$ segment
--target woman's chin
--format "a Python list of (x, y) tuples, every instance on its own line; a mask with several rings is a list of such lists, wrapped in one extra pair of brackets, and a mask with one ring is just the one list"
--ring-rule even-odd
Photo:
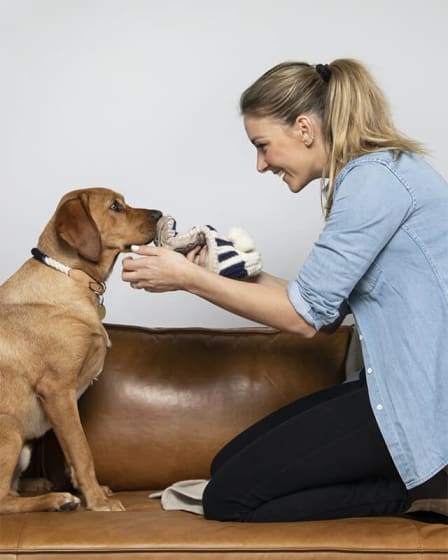
[(306, 181), (300, 180), (300, 179), (289, 176), (287, 176), (286, 181), (284, 176), (283, 180), (287, 185), (289, 189), (292, 193), (297, 193), (304, 189), (312, 180)]
[(300, 191), (304, 186), (302, 183), (290, 177), (289, 176), (288, 180), (283, 179), (291, 192), (296, 193)]

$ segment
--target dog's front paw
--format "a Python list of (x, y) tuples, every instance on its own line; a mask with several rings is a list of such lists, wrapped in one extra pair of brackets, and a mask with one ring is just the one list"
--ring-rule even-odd
[(109, 497), (105, 499), (88, 505), (86, 509), (93, 511), (126, 511), (120, 500), (113, 498)]
[(108, 504), (110, 507), (109, 511), (126, 511), (123, 505), (120, 500), (116, 499), (109, 498), (108, 500)]
[(106, 497), (110, 497), (113, 496), (113, 492), (110, 488), (110, 487), (105, 485), (101, 485), (101, 489), (102, 489)]

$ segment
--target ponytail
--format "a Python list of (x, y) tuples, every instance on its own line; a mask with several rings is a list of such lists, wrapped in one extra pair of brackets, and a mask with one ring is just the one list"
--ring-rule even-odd
[(391, 118), (388, 104), (383, 94), (364, 65), (352, 59), (338, 59), (330, 64), (331, 77), (328, 83), (327, 96), (322, 117), (322, 130), (324, 138), (328, 140), (329, 154), (325, 175), (328, 179), (327, 203), (325, 209), (326, 217), (329, 214), (332, 204), (336, 178), (345, 164), (351, 160), (364, 154), (385, 150), (393, 151), (397, 158), (404, 152), (424, 154), (424, 149), (420, 144), (402, 135), (395, 127)]

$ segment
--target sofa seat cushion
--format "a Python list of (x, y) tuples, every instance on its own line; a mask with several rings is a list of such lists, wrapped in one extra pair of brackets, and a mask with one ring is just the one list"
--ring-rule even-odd
[(250, 524), (207, 521), (203, 517), (184, 512), (166, 512), (161, 509), (159, 500), (148, 500), (148, 490), (116, 493), (126, 507), (126, 512), (104, 512), (40, 513), (0, 516), (0, 530), (1, 538), (0, 560), (12, 560), (17, 558), (54, 560), (82, 558), (86, 560), (109, 558), (116, 560), (131, 559), (194, 559), (215, 560), (227, 558), (232, 560), (249, 559), (282, 559), (333, 560), (362, 558), (403, 560), (410, 559), (441, 560), (447, 556), (448, 544), (448, 526), (440, 524), (429, 524), (402, 517), (355, 518), (351, 519), (313, 522)]

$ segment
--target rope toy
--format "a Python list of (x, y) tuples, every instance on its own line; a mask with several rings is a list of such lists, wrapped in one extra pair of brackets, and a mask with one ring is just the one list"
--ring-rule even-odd
[(179, 234), (176, 230), (176, 221), (171, 215), (161, 216), (157, 223), (156, 237), (154, 241), (155, 245), (171, 249), (181, 253), (186, 254), (197, 246), (207, 246), (207, 252), (205, 267), (209, 270), (232, 279), (240, 279), (258, 275), (262, 269), (262, 261), (259, 252), (255, 250), (255, 246), (253, 240), (242, 228), (233, 227), (226, 236), (218, 233), (216, 229), (209, 225), (196, 226), (185, 233)]

